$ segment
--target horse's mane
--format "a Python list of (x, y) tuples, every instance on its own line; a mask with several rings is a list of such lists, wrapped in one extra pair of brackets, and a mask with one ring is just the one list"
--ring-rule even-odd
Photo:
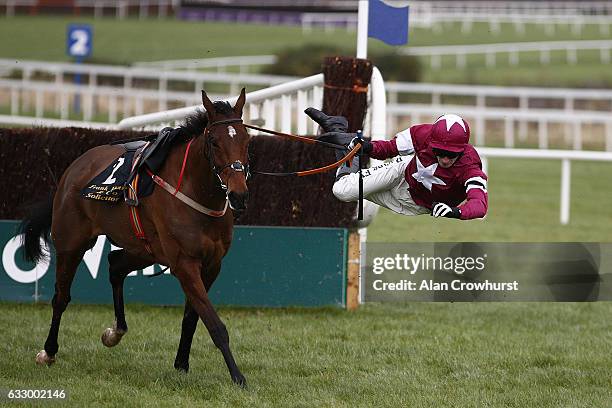
[[(180, 127), (182, 135), (188, 135), (191, 137), (195, 137), (203, 133), (208, 123), (208, 117), (207, 112), (202, 109), (197, 109), (194, 113), (187, 116), (184, 122)], [(228, 114), (232, 112), (232, 106), (228, 102), (222, 101), (215, 101), (213, 103), (216, 113), (224, 114)]]

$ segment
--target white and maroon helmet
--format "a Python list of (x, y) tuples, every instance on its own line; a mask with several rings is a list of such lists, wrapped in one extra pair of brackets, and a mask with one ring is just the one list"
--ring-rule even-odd
[(444, 114), (435, 121), (432, 127), (432, 136), (430, 144), (432, 148), (458, 153), (462, 153), (469, 142), (470, 130), (468, 123), (464, 119), (457, 115), (453, 114)]

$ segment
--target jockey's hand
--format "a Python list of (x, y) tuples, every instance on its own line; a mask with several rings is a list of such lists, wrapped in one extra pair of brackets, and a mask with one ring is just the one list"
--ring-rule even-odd
[(362, 145), (363, 153), (368, 154), (372, 151), (373, 147), (372, 143), (369, 141), (363, 138), (363, 136), (360, 140), (357, 136), (351, 140), (351, 141), (348, 146), (347, 146), (349, 150), (352, 150), (357, 144), (361, 144)]
[(370, 142), (364, 139), (359, 140), (356, 133), (329, 132), (323, 134), (319, 136), (318, 140), (341, 145), (346, 146), (348, 150), (352, 150), (357, 144), (361, 143), (363, 147), (363, 152), (368, 155), (372, 150), (373, 146)]
[(346, 132), (348, 129), (348, 122), (346, 118), (342, 116), (330, 116), (314, 108), (310, 107), (303, 111), (313, 120), (318, 123), (325, 133), (334, 132)]
[(454, 218), (459, 219), (461, 216), (461, 210), (457, 207), (452, 207), (444, 203), (434, 202), (433, 204), (432, 211), (431, 215), (436, 218), (439, 217)]
[(356, 138), (356, 133), (332, 132), (328, 132), (319, 136), (317, 139), (325, 142), (332, 143), (348, 147), (352, 140)]

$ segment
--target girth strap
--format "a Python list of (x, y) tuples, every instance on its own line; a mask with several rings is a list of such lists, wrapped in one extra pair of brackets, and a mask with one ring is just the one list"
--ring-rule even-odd
[[(138, 239), (142, 240), (146, 249), (148, 253), (152, 255), (152, 249), (144, 231), (141, 220), (139, 215), (138, 206), (128, 205), (130, 212), (130, 222), (135, 235)], [(129, 199), (137, 202), (138, 187), (139, 177), (141, 176), (137, 173), (135, 177), (132, 181), (128, 186), (127, 194)]]

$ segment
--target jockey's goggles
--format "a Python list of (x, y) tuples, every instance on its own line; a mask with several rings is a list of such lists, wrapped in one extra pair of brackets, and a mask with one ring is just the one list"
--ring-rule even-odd
[(436, 148), (433, 148), (432, 150), (435, 156), (440, 157), (446, 157), (450, 159), (458, 158), (461, 154), (461, 152), (453, 152)]

